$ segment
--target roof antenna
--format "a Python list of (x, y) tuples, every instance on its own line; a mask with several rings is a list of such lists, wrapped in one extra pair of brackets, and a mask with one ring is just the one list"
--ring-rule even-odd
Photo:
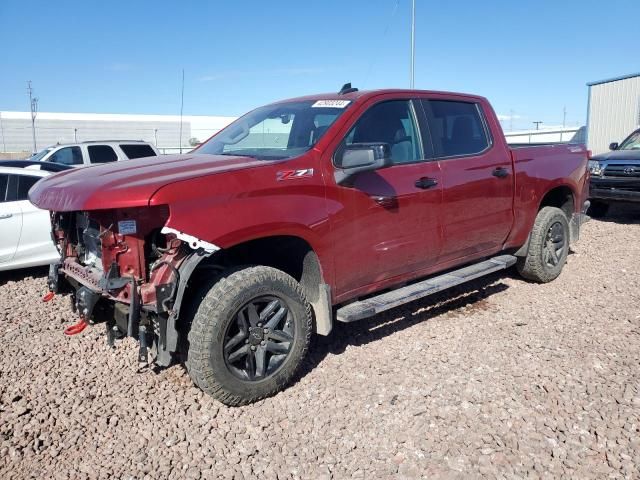
[(359, 90), (356, 88), (352, 87), (350, 82), (348, 83), (346, 83), (343, 85), (338, 93), (340, 95), (348, 94), (349, 93), (356, 92)]

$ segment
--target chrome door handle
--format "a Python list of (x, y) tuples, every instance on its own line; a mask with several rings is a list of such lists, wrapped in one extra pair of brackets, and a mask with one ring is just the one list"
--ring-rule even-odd
[(5, 213), (7, 214), (0, 214), (0, 219), (5, 219), (10, 218), (14, 215), (10, 213)]

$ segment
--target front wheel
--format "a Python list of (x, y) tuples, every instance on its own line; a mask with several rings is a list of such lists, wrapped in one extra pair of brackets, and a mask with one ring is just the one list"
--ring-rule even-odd
[(271, 267), (255, 266), (230, 271), (217, 279), (204, 295), (194, 316), (189, 336), (187, 368), (192, 379), (201, 389), (223, 403), (232, 406), (244, 405), (272, 395), (283, 389), (292, 379), (301, 365), (309, 346), (312, 329), (311, 307), (305, 298), (299, 283), (287, 274)]
[(566, 262), (569, 249), (569, 225), (566, 215), (561, 209), (553, 207), (544, 207), (538, 213), (530, 236), (528, 252), (526, 256), (519, 259), (516, 265), (519, 272), (525, 279), (541, 283), (547, 283), (557, 278)]

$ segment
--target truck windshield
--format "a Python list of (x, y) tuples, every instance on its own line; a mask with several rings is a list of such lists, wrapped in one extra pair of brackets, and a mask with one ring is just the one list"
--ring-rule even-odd
[(34, 161), (39, 161), (54, 148), (46, 148), (30, 157), (29, 160)]
[(319, 100), (281, 103), (261, 107), (236, 120), (194, 151), (194, 153), (206, 154), (246, 156), (266, 160), (275, 160), (295, 157), (312, 148), (339, 116), (348, 108), (350, 100)]
[(620, 145), (619, 150), (640, 150), (640, 131), (639, 131), (632, 134)]

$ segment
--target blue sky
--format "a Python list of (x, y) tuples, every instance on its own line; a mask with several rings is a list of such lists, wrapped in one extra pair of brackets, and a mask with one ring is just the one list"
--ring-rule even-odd
[[(0, 0), (0, 110), (27, 110), (26, 80), (32, 80), (42, 111), (116, 113), (175, 114), (179, 113), (181, 69), (185, 70), (185, 114), (238, 115), (254, 107), (281, 98), (335, 90), (348, 81), (361, 88), (408, 87), (409, 77), (410, 0), (234, 1), (48, 1)], [(548, 125), (561, 125), (565, 106), (569, 125), (585, 123), (587, 94), (586, 82), (639, 71), (636, 25), (623, 20), (640, 18), (640, 1), (540, 0), (536, 2), (459, 0), (455, 2), (417, 0), (416, 88), (473, 92), (489, 97), (499, 115), (515, 114), (514, 128), (530, 128), (536, 119)]]

